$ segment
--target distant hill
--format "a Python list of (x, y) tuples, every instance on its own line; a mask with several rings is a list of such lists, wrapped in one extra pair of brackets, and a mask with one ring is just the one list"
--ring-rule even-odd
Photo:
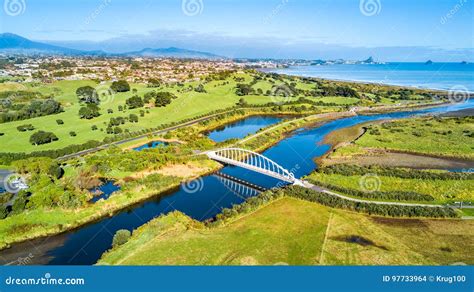
[(160, 48), (156, 49), (148, 48), (138, 51), (116, 54), (111, 54), (101, 51), (86, 51), (73, 49), (30, 40), (15, 34), (9, 33), (2, 33), (0, 36), (0, 53), (11, 54), (34, 55), (68, 55), (73, 56), (88, 55), (119, 56), (142, 57), (158, 57), (181, 58), (210, 59), (217, 59), (224, 58), (207, 52), (203, 52), (184, 49), (172, 47), (168, 48)]
[(19, 54), (30, 55), (34, 54), (49, 55), (92, 55), (103, 54), (103, 52), (97, 51), (90, 52), (72, 49), (48, 44), (34, 41), (28, 39), (15, 34), (9, 33), (2, 33), (0, 36), (0, 52), (10, 54)]
[(142, 50), (133, 52), (129, 52), (122, 54), (126, 56), (143, 57), (157, 57), (180, 58), (205, 59), (219, 59), (224, 57), (216, 55), (211, 53), (191, 50), (184, 49), (173, 47), (167, 48), (157, 48), (159, 49), (146, 48)]

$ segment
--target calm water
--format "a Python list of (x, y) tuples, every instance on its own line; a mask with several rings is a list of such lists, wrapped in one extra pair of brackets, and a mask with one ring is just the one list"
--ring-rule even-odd
[(102, 194), (93, 197), (93, 198), (89, 201), (93, 203), (99, 201), (100, 199), (104, 199), (105, 200), (110, 197), (113, 193), (119, 190), (120, 190), (120, 186), (114, 184), (115, 182), (111, 180), (107, 181), (103, 184), (98, 187), (91, 190), (92, 193), (99, 192)]
[(217, 142), (225, 141), (231, 139), (240, 139), (250, 134), (256, 133), (259, 130), (263, 128), (279, 122), (284, 119), (283, 117), (271, 116), (252, 116), (224, 126), (217, 129), (209, 133), (209, 138)]
[[(113, 235), (119, 229), (133, 230), (155, 217), (177, 209), (198, 220), (203, 220), (211, 218), (220, 213), (222, 209), (242, 202), (247, 197), (258, 192), (245, 186), (229, 182), (216, 175), (208, 175), (195, 180), (171, 192), (159, 196), (123, 211), (112, 217), (103, 219), (95, 223), (84, 226), (75, 231), (45, 239), (40, 239), (25, 243), (15, 245), (12, 249), (0, 253), (0, 258), (4, 263), (8, 262), (9, 254), (16, 254), (27, 251), (33, 253), (35, 263), (61, 264), (94, 264), (105, 250), (110, 248)], [(294, 173), (297, 178), (308, 174), (316, 168), (313, 158), (321, 156), (329, 149), (330, 145), (322, 145), (321, 142), (328, 133), (338, 129), (351, 126), (368, 121), (392, 118), (402, 118), (417, 114), (436, 113), (456, 110), (470, 107), (474, 107), (474, 99), (466, 103), (411, 112), (392, 113), (367, 116), (357, 116), (333, 121), (316, 128), (299, 130), (292, 135), (267, 150), (263, 154)], [(223, 168), (221, 172), (267, 188), (276, 185), (278, 181), (244, 169), (228, 166)]]
[(155, 148), (161, 145), (165, 146), (169, 144), (168, 143), (161, 141), (154, 141), (147, 143), (137, 147), (133, 148), (133, 150), (138, 151), (142, 151), (140, 150)]
[(459, 63), (433, 63), (429, 65), (424, 63), (388, 63), (386, 64), (334, 65), (312, 66), (295, 66), (288, 68), (271, 70), (271, 72), (293, 75), (302, 76), (318, 77), (328, 79), (367, 82), (379, 83), (395, 85), (420, 87), (420, 88), (443, 89), (448, 90), (456, 86), (457, 90), (464, 87), (469, 91), (474, 92), (474, 63), (463, 64)]

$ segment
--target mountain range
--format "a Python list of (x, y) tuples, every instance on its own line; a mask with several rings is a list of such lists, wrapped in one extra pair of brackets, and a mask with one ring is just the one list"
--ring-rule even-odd
[(203, 52), (173, 47), (165, 48), (145, 48), (139, 51), (119, 53), (108, 53), (100, 50), (94, 51), (87, 51), (68, 48), (30, 40), (18, 35), (10, 33), (2, 33), (0, 36), (0, 53), (9, 54), (34, 55), (52, 55), (75, 56), (111, 56), (134, 57), (160, 57), (175, 58), (198, 59), (221, 59), (226, 58), (207, 52)]

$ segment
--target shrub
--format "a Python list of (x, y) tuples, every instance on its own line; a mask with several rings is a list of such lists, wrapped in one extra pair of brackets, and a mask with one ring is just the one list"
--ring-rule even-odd
[(36, 128), (31, 124), (24, 124), (26, 125), (21, 125), (17, 127), (17, 130), (21, 132), (30, 131), (34, 130)]
[(125, 244), (129, 239), (131, 235), (131, 233), (129, 230), (123, 229), (119, 229), (115, 234), (113, 238), (112, 245), (114, 247), (116, 247)]
[(99, 128), (95, 125), (92, 125), (91, 127), (92, 131), (94, 131), (98, 129)]
[(74, 131), (70, 131), (69, 134), (72, 138), (73, 137), (77, 136), (76, 132)]
[(64, 124), (64, 121), (61, 119), (57, 119), (56, 122), (59, 126), (60, 125)]

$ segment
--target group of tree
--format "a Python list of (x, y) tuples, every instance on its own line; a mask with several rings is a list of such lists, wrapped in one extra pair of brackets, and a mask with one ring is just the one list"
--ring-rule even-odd
[(0, 123), (28, 119), (43, 116), (59, 113), (63, 111), (63, 109), (60, 103), (51, 98), (43, 100), (32, 100), (29, 104), (25, 104), (17, 103), (13, 105), (9, 105), (9, 101), (3, 101), (2, 111), (0, 114)]
[(140, 96), (136, 95), (135, 95), (131, 97), (127, 99), (126, 100), (126, 105), (127, 105), (129, 109), (140, 108), (144, 106), (144, 102), (142, 98)]
[(57, 136), (53, 133), (51, 132), (41, 131), (41, 130), (36, 132), (31, 135), (29, 140), (32, 145), (40, 145), (50, 143), (50, 142), (58, 140)]
[(339, 85), (335, 86), (322, 86), (320, 89), (320, 95), (325, 96), (338, 96), (349, 97), (360, 98), (360, 96), (358, 92), (354, 89), (346, 85)]
[(242, 83), (238, 83), (236, 86), (236, 90), (235, 91), (236, 95), (240, 96), (251, 95), (249, 94), (254, 94), (254, 89), (250, 85)]

